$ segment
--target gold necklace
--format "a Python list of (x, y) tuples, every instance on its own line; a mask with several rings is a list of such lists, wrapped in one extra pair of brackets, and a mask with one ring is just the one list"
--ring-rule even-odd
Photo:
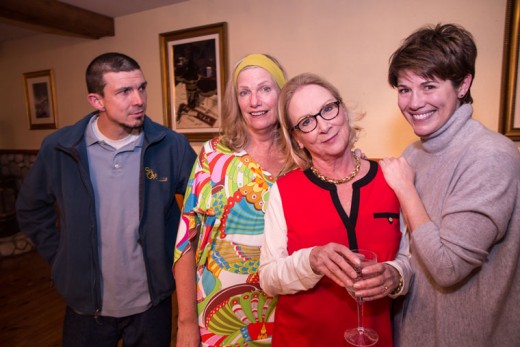
[(323, 181), (334, 184), (342, 184), (350, 181), (351, 180), (359, 173), (361, 165), (361, 161), (360, 158), (355, 155), (353, 155), (355, 162), (355, 167), (353, 171), (347, 176), (343, 178), (339, 179), (333, 179), (326, 177), (319, 173), (319, 171), (313, 166), (310, 167), (311, 171), (320, 179)]

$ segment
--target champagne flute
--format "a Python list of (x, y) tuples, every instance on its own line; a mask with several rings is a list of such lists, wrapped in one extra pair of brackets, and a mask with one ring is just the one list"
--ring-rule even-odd
[[(352, 288), (347, 288), (349, 293), (357, 302), (357, 326), (356, 328), (345, 330), (344, 336), (347, 342), (355, 346), (372, 346), (377, 343), (379, 337), (376, 331), (372, 329), (364, 327), (363, 322), (363, 297), (355, 297), (355, 290)], [(359, 281), (364, 279), (361, 270), (365, 267), (377, 263), (377, 255), (371, 251), (363, 249), (351, 250), (361, 259), (361, 265), (354, 267), (358, 275), (355, 281)]]

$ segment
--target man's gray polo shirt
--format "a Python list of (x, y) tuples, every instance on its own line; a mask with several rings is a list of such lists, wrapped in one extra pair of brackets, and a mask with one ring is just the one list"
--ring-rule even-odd
[(146, 311), (151, 305), (146, 272), (142, 249), (139, 243), (139, 182), (141, 155), (144, 136), (142, 131), (137, 140), (116, 149), (98, 137), (93, 129), (98, 118), (93, 116), (86, 130), (86, 140), (91, 180), (95, 195), (100, 261), (102, 273), (102, 290), (103, 300), (101, 316), (124, 317)]

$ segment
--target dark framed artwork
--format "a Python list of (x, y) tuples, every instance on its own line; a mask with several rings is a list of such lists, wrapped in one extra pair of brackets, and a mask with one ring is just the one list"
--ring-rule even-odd
[(520, 98), (518, 85), (519, 77), (518, 61), (519, 57), (519, 38), (520, 16), (520, 0), (508, 0), (507, 4), (506, 13), (503, 60), (500, 117), (499, 131), (513, 140), (520, 141)]
[(185, 135), (191, 141), (205, 141), (217, 135), (220, 129), (222, 100), (227, 76), (227, 22), (213, 24), (159, 34), (161, 54), (163, 101), (165, 124), (174, 130)]
[(57, 129), (57, 118), (54, 79), (53, 70), (43, 70), (22, 74), (24, 75), (26, 102), (26, 107), (28, 116), (29, 124), (31, 130), (44, 129)]

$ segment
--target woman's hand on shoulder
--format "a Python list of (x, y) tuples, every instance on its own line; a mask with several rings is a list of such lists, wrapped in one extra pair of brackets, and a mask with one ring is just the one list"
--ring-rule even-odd
[(414, 184), (415, 174), (414, 169), (410, 166), (405, 158), (401, 156), (402, 157), (396, 158), (385, 158), (380, 160), (379, 163), (385, 178), (388, 184), (397, 194), (406, 192), (407, 188), (412, 188)]
[(356, 147), (353, 151), (355, 156), (356, 156), (362, 159), (368, 159), (365, 153), (363, 153), (361, 149), (357, 148)]

